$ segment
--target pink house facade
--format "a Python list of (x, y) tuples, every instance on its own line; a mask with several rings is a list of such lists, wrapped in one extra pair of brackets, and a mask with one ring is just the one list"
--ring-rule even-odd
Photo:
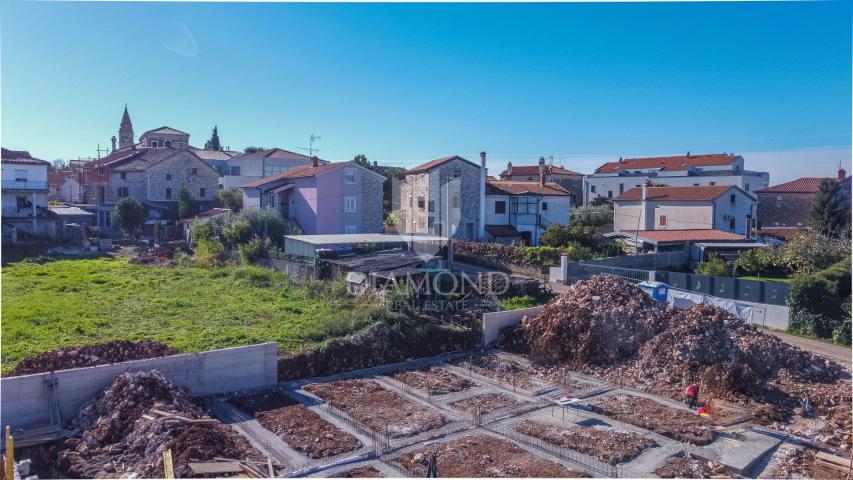
[(293, 168), (285, 172), (251, 182), (241, 187), (244, 198), (244, 208), (273, 208), (279, 211), (283, 217), (297, 223), (305, 234), (334, 234), (379, 233), (384, 232), (383, 217), (383, 184), (385, 177), (351, 162), (341, 162), (322, 165), (312, 161), (312, 165)]

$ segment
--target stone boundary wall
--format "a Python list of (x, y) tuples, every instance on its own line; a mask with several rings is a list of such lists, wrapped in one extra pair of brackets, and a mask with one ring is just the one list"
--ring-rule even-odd
[[(255, 345), (118, 363), (5, 378), (0, 379), (0, 424), (11, 426), (13, 430), (51, 423), (56, 411), (51, 405), (57, 404), (65, 421), (75, 418), (81, 405), (110, 384), (115, 376), (127, 372), (145, 370), (158, 370), (176, 385), (190, 389), (194, 395), (206, 395), (267, 386), (277, 383), (277, 343), (264, 343)], [(47, 386), (50, 380), (55, 381), (56, 396), (49, 394)]]

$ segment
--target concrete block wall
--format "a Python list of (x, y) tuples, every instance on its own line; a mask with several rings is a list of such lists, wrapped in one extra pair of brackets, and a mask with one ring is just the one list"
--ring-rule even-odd
[(111, 383), (114, 377), (126, 372), (145, 370), (158, 370), (176, 385), (190, 389), (194, 395), (205, 395), (274, 385), (277, 381), (277, 343), (266, 343), (255, 345), (149, 359), (15, 377), (3, 378), (0, 382), (0, 424), (16, 429), (51, 423), (50, 400), (45, 382), (55, 378), (58, 402), (64, 420), (68, 421), (76, 417), (80, 406)]
[(499, 332), (503, 328), (519, 324), (524, 316), (534, 317), (540, 313), (543, 307), (540, 306), (523, 309), (511, 310), (496, 312), (484, 313), (482, 322), (483, 336), (483, 347), (497, 340)]

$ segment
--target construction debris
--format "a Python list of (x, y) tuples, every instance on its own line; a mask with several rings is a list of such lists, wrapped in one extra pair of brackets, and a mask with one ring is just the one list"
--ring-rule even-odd
[(22, 360), (14, 367), (8, 376), (16, 376), (85, 367), (173, 355), (181, 353), (180, 351), (161, 343), (149, 340), (144, 340), (136, 342), (122, 340), (78, 347), (69, 347), (50, 351)]
[(172, 249), (162, 246), (154, 246), (134, 256), (130, 261), (130, 263), (160, 266), (166, 266), (171, 265), (174, 256), (174, 252)]
[(366, 466), (352, 469), (333, 475), (329, 478), (380, 478), (385, 477), (380, 471), (373, 467)]
[(655, 441), (637, 434), (617, 431), (611, 429), (581, 426), (575, 426), (564, 428), (557, 425), (531, 420), (526, 420), (512, 426), (519, 433), (541, 439), (553, 445), (570, 449), (593, 456), (602, 461), (614, 465), (632, 460), (646, 450), (658, 446)]
[(436, 367), (427, 369), (413, 370), (398, 373), (393, 376), (394, 379), (422, 391), (429, 392), (434, 395), (441, 395), (449, 393), (458, 392), (472, 387), (476, 384), (469, 380), (454, 374), (445, 369)]
[(504, 408), (513, 408), (523, 404), (506, 394), (486, 393), (462, 399), (450, 404), (453, 408), (471, 413), (487, 414), (494, 411)]
[(414, 435), (443, 426), (446, 422), (445, 418), (436, 412), (408, 401), (372, 380), (355, 379), (308, 385), (303, 390), (316, 395), (370, 429), (392, 437), (401, 437)]
[(531, 375), (525, 367), (514, 361), (503, 358), (497, 355), (489, 354), (487, 355), (475, 356), (466, 361), (457, 362), (456, 365), (460, 367), (482, 376), (523, 389), (531, 389), (534, 385)]
[(557, 463), (540, 458), (508, 441), (485, 435), (466, 435), (449, 441), (425, 447), (420, 450), (403, 455), (399, 460), (401, 465), (413, 476), (421, 476), (425, 474), (431, 456), (435, 453), (437, 462), (437, 472), (439, 477), (473, 477), (477, 478), (490, 477), (494, 478), (521, 477), (580, 478), (589, 477), (584, 473), (571, 470)]
[(117, 375), (112, 384), (82, 407), (74, 423), (79, 434), (66, 440), (58, 453), (57, 468), (64, 476), (82, 478), (163, 477), (164, 471), (162, 453), (171, 448), (175, 473), (179, 478), (193, 475), (188, 463), (211, 460), (215, 457), (225, 457), (262, 460), (262, 456), (243, 439), (228, 427), (211, 418), (204, 418), (203, 414), (192, 402), (188, 391), (173, 385), (158, 371), (142, 371)]
[(716, 475), (722, 475), (726, 473), (725, 466), (693, 457), (689, 455), (686, 455), (675, 458), (663, 466), (654, 471), (659, 478), (680, 478), (703, 479), (713, 478)]
[(625, 422), (646, 429), (675, 440), (696, 445), (707, 445), (713, 442), (714, 438), (712, 429), (709, 423), (701, 417), (688, 411), (665, 406), (648, 398), (625, 395), (617, 395), (602, 397), (592, 408), (596, 412), (620, 421)]

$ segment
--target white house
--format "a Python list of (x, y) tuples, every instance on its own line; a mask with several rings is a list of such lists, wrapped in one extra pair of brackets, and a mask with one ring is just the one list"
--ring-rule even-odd
[(4, 237), (8, 227), (34, 235), (40, 236), (53, 235), (48, 229), (52, 223), (46, 219), (48, 203), (48, 180), (47, 175), (49, 162), (32, 157), (29, 152), (9, 150), (3, 147), (1, 164), (2, 168), (2, 218), (4, 226)]
[[(274, 148), (246, 154), (236, 155), (221, 162), (224, 165), (216, 165), (221, 174), (220, 183), (221, 188), (226, 189), (239, 188), (244, 185), (266, 177), (270, 177), (287, 171), (295, 167), (308, 166), (312, 164), (312, 158), (308, 156), (278, 148)], [(326, 160), (318, 159), (318, 165), (328, 164)]]
[(486, 185), (486, 201), (485, 210), (487, 241), (506, 243), (521, 241), (530, 246), (538, 246), (541, 235), (550, 224), (565, 224), (569, 223), (571, 204), (571, 193), (557, 183), (547, 182), (541, 177), (541, 181), (507, 181), (487, 180)]
[(736, 186), (745, 191), (753, 192), (769, 186), (769, 173), (745, 170), (743, 156), (726, 153), (691, 155), (688, 151), (688, 155), (678, 156), (622, 159), (602, 165), (592, 174), (586, 176), (584, 180), (584, 204), (598, 197), (614, 198), (633, 188), (639, 188), (647, 181), (658, 184), (676, 187), (729, 185)]
[(633, 188), (614, 198), (614, 231), (686, 230), (711, 229), (749, 236), (756, 214), (756, 198), (739, 187), (723, 185), (690, 187), (651, 187), (644, 185), (639, 188)]

